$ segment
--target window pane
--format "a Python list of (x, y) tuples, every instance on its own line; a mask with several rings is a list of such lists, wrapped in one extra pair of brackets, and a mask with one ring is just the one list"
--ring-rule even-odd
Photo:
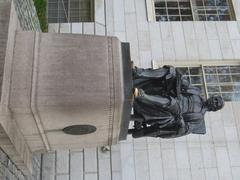
[(57, 1), (49, 0), (48, 3), (48, 22), (51, 23), (58, 23), (77, 22), (92, 22), (93, 20), (92, 12), (93, 10), (92, 4), (92, 0), (63, 0)]
[(191, 9), (181, 9), (181, 15), (191, 15), (192, 13)]
[(234, 85), (233, 87), (235, 92), (240, 92), (240, 85)]
[(204, 67), (205, 74), (216, 74), (216, 68), (214, 67)]
[(219, 75), (219, 82), (231, 82), (231, 76), (229, 75)]
[(208, 93), (209, 97), (216, 95), (223, 96), (219, 93)]
[(197, 1), (193, 1), (195, 2), (195, 6), (203, 6), (203, 1), (201, 0), (195, 0)]
[(190, 4), (190, 2), (186, 2), (182, 1), (184, 2), (179, 2), (179, 4), (180, 8), (184, 8), (191, 7)]
[(240, 73), (240, 66), (230, 66), (230, 69), (231, 73)]
[(211, 10), (206, 10), (206, 14), (212, 14), (216, 15), (217, 14), (217, 10), (215, 10), (209, 9)]
[(215, 86), (209, 85), (207, 87), (208, 92), (220, 92), (219, 86), (213, 85)]
[(228, 15), (219, 15), (219, 19), (222, 21), (226, 21), (230, 20), (230, 16)]
[(156, 19), (156, 21), (168, 21), (168, 20), (167, 16), (157, 16)]
[[(232, 5), (225, 0), (202, 0), (204, 1), (198, 0), (192, 0), (192, 4), (195, 20), (205, 21), (203, 20), (212, 21), (217, 21), (230, 20), (234, 20), (234, 12), (230, 12), (233, 11), (233, 8), (229, 6), (231, 6)], [(205, 9), (205, 13), (204, 11)]]
[(227, 1), (225, 0), (216, 0), (217, 7), (218, 6), (227, 6)]
[(169, 16), (169, 21), (180, 21), (180, 16)]
[(240, 92), (240, 66), (229, 66), (225, 65), (227, 66), (208, 66), (204, 67), (206, 81), (207, 85), (207, 89), (209, 96), (216, 93), (221, 94), (226, 101), (230, 101), (235, 100), (233, 101), (238, 101), (240, 100), (239, 96)]
[(209, 83), (217, 83), (218, 82), (217, 75), (206, 75), (206, 82)]
[(219, 74), (223, 74), (230, 73), (230, 70), (228, 66), (223, 66), (221, 67), (217, 67), (217, 73)]
[(193, 17), (191, 16), (181, 16), (183, 22), (184, 21), (192, 21), (193, 19)]
[(233, 98), (233, 94), (231, 93), (223, 93), (222, 96), (225, 101), (231, 101)]
[(166, 3), (164, 2), (155, 2), (155, 7), (166, 7)]
[(178, 2), (167, 2), (167, 7), (178, 7)]
[[(188, 79), (189, 82), (195, 87), (199, 88), (201, 92), (201, 96), (205, 99), (205, 93), (208, 93), (209, 98), (210, 97), (216, 94), (222, 96), (225, 100), (226, 101), (240, 101), (240, 66), (229, 66), (226, 65), (222, 66), (203, 66), (205, 77), (205, 79), (203, 79), (202, 67), (179, 67), (180, 70), (188, 72), (188, 75), (184, 75), (184, 78)], [(206, 87), (204, 86), (204, 82), (202, 81), (205, 81), (206, 85)]]
[(231, 86), (221, 86), (221, 92), (233, 92), (234, 90), (233, 86), (229, 85)]
[(206, 17), (208, 21), (218, 21), (219, 20), (217, 15), (207, 15)]
[(216, 5), (214, 0), (204, 0), (204, 6), (216, 6)]
[(197, 14), (205, 15), (206, 13), (206, 11), (201, 9), (198, 9), (197, 12)]
[(52, 17), (49, 19), (54, 18), (58, 18), (58, 11), (57, 10), (54, 10), (50, 11), (48, 15)]
[(232, 101), (240, 101), (240, 93), (234, 93), (232, 99)]
[[(156, 21), (189, 21), (193, 20), (191, 8), (190, 4), (190, 0), (186, 1), (175, 0), (175, 1), (157, 2), (155, 2)], [(162, 16), (163, 15), (165, 16)]]
[(199, 21), (206, 21), (206, 15), (200, 15), (197, 17)]
[(201, 75), (202, 73), (202, 69), (199, 67), (192, 67), (188, 68), (190, 69), (190, 74), (193, 75)]
[(157, 14), (155, 15), (166, 15), (167, 13), (166, 9), (156, 9), (155, 13)]
[(238, 75), (232, 75), (232, 78), (233, 82), (240, 82), (240, 74)]
[(58, 8), (58, 4), (56, 3), (49, 3), (48, 5), (48, 9), (53, 10), (57, 10)]
[(171, 15), (179, 15), (179, 10), (177, 9), (168, 9), (168, 14)]

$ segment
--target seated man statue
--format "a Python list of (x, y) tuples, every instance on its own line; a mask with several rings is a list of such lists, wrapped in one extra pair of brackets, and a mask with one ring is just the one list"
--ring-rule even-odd
[(200, 91), (198, 88), (191, 86), (188, 80), (182, 76), (182, 73), (178, 70), (171, 66), (165, 66), (158, 69), (143, 69), (137, 68), (133, 69), (134, 91), (134, 96), (135, 96), (133, 104), (134, 114), (131, 119), (134, 121), (134, 128), (129, 130), (129, 133), (135, 138), (146, 136), (150, 137), (173, 138), (186, 135), (190, 133), (197, 134), (206, 134), (206, 129), (204, 120), (204, 116), (207, 111), (216, 111), (220, 109), (224, 106), (224, 102), (221, 96), (215, 95), (205, 101), (200, 95)]

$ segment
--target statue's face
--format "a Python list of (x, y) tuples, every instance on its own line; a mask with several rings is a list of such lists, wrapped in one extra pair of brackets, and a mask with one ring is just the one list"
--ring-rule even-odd
[(222, 97), (217, 95), (215, 95), (213, 96), (208, 99), (207, 100), (206, 105), (207, 103), (207, 107), (209, 111), (216, 111), (221, 109), (224, 105), (224, 101)]

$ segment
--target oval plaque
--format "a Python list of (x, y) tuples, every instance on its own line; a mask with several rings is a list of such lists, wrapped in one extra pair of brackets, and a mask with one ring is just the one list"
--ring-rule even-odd
[(64, 133), (72, 135), (81, 135), (88, 134), (92, 133), (96, 131), (96, 127), (91, 125), (72, 125), (74, 126), (69, 126), (64, 128), (63, 131)]

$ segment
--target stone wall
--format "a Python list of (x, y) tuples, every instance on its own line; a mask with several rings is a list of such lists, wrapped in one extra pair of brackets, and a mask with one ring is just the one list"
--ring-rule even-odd
[(16, 180), (14, 179), (21, 180), (25, 180), (25, 178), (21, 171), (20, 172), (14, 164), (13, 164), (11, 160), (10, 161), (8, 157), (0, 148), (0, 179), (5, 179)]
[[(2, 84), (3, 68), (5, 61), (6, 57), (11, 59), (8, 52), (7, 54), (6, 51), (7, 47), (10, 53), (11, 51), (12, 44), (8, 42), (14, 42), (10, 39), (14, 38), (14, 34), (15, 30), (25, 29), (26, 30), (41, 30), (36, 16), (31, 15), (29, 14), (24, 17), (18, 12), (18, 17), (20, 18), (22, 25), (21, 29), (13, 7), (12, 1), (6, 0), (0, 0), (0, 59), (0, 84)], [(33, 166), (32, 175), (28, 177), (24, 177), (22, 172), (24, 172), (19, 169), (23, 170), (19, 160), (20, 156), (17, 156), (15, 149), (12, 144), (12, 141), (7, 136), (1, 125), (0, 130), (0, 147), (1, 145), (0, 154), (0, 180), (36, 180), (40, 179), (41, 156), (37, 155), (33, 156), (32, 163), (30, 158), (30, 162)], [(23, 1), (20, 7), (24, 8), (24, 13), (26, 14), (30, 12), (29, 7), (32, 6), (32, 12), (36, 11), (35, 10), (32, 4), (27, 1)], [(26, 157), (26, 153), (25, 155), (21, 155), (21, 157)], [(7, 97), (5, 97), (0, 100), (2, 100)], [(10, 160), (12, 157), (13, 161)], [(28, 10), (26, 12), (27, 6)], [(14, 165), (13, 160), (15, 163)], [(8, 153), (8, 155), (5, 154)], [(35, 17), (35, 21), (34, 18)]]
[(41, 164), (41, 154), (36, 154), (33, 158), (33, 172), (32, 176), (27, 177), (23, 175), (23, 174), (18, 168), (9, 158), (3, 151), (4, 150), (0, 149), (0, 179), (3, 180), (40, 180), (41, 174), (40, 176)]
[(25, 1), (19, 0), (12, 0), (14, 1), (15, 9), (17, 13), (20, 24), (22, 29), (28, 31), (32, 30), (33, 31), (41, 31), (40, 24), (38, 19), (36, 10), (34, 4), (33, 0), (23, 0)]

